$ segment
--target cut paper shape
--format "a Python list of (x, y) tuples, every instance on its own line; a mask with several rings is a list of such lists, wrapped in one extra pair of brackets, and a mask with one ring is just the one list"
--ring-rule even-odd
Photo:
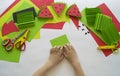
[(31, 7), (20, 11), (18, 11), (13, 13), (13, 18), (14, 22), (18, 23), (17, 22), (17, 14), (19, 14), (27, 12), (31, 12), (32, 10), (34, 18), (34, 20), (37, 15), (35, 10), (34, 7)]
[(66, 5), (64, 9), (63, 10), (63, 11), (60, 16), (57, 15), (55, 11), (52, 7), (53, 6), (48, 6), (49, 9), (53, 16), (53, 19), (49, 19), (46, 23), (52, 23), (65, 22), (69, 22), (70, 20), (69, 16), (66, 15), (67, 9), (68, 9)]
[(0, 16), (1, 17), (8, 11), (17, 4), (20, 0), (16, 0), (6, 9)]
[(49, 5), (55, 1), (53, 0), (30, 0), (39, 8), (40, 8), (45, 5), (47, 5), (45, 6)]
[(41, 28), (52, 29), (61, 29), (61, 31), (63, 27), (65, 22), (61, 22), (57, 23), (48, 23), (42, 26), (44, 27)]
[(54, 39), (50, 40), (52, 47), (57, 46), (62, 46), (68, 43), (69, 43), (69, 41), (66, 35), (61, 35), (63, 36), (60, 36)]
[(78, 30), (79, 30), (79, 19), (75, 17), (71, 16), (70, 17), (71, 19)]
[[(0, 60), (3, 60), (11, 62), (19, 62), (20, 58), (20, 56), (21, 52), (18, 50), (14, 48), (11, 52), (7, 52), (1, 44), (0, 47)], [(2, 40), (0, 36), (0, 43), (2, 43)]]
[(103, 4), (102, 4), (98, 6), (97, 7), (101, 9), (102, 14), (104, 14), (111, 17), (113, 22), (115, 25), (118, 31), (120, 32), (120, 24), (116, 17), (114, 15), (111, 11), (106, 5), (104, 2)]
[(68, 8), (67, 15), (75, 17), (81, 17), (81, 14), (77, 5), (75, 4), (72, 5)]
[(53, 18), (53, 16), (49, 10), (47, 6), (46, 6), (41, 9), (40, 10), (38, 17), (41, 18)]
[(3, 26), (2, 29), (2, 36), (4, 36), (13, 32), (18, 32), (19, 30), (16, 26), (13, 21), (11, 21), (7, 24), (6, 22)]
[(60, 16), (62, 12), (66, 5), (65, 3), (61, 3), (57, 2), (58, 3), (53, 3), (52, 6), (55, 11), (56, 12), (58, 16)]

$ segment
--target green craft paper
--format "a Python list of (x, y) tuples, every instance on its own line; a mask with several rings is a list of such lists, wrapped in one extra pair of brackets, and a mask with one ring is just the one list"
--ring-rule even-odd
[(48, 8), (52, 14), (53, 15), (53, 19), (49, 19), (46, 23), (51, 23), (64, 22), (69, 22), (70, 20), (69, 16), (66, 15), (67, 9), (68, 9), (66, 5), (62, 12), (60, 16), (57, 15), (55, 11), (52, 7), (53, 6), (48, 6)]
[(0, 60), (3, 60), (13, 62), (19, 62), (21, 52), (18, 50), (14, 48), (11, 52), (7, 52), (1, 44), (2, 43), (2, 39), (0, 37)]
[(50, 40), (52, 47), (57, 46), (62, 46), (68, 43), (69, 43), (69, 41), (66, 35), (61, 35), (63, 36), (60, 36), (54, 39)]

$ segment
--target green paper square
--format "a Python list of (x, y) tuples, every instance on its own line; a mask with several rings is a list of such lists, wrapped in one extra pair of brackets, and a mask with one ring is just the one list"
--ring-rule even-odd
[(60, 36), (54, 39), (50, 40), (52, 47), (57, 46), (62, 46), (68, 43), (69, 43), (69, 41), (66, 35), (61, 35), (63, 36)]

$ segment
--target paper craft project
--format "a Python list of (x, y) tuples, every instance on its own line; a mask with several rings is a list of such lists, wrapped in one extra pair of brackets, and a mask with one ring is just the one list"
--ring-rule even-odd
[[(117, 28), (118, 31), (120, 31), (120, 24), (118, 20), (117, 19), (106, 5), (107, 4), (102, 3), (104, 4), (99, 5), (98, 8), (100, 8), (102, 12), (102, 14), (104, 14), (108, 16), (112, 17), (113, 22)], [(90, 33), (93, 37), (99, 46), (101, 46), (102, 44), (102, 46), (106, 45), (96, 34), (91, 31), (90, 32)], [(112, 50), (102, 50), (105, 56), (108, 56), (113, 53)], [(120, 44), (117, 45), (120, 46)]]
[(20, 0), (16, 0), (6, 9), (0, 16), (1, 17), (8, 11), (17, 4)]
[(66, 4), (64, 3), (53, 3), (52, 6), (55, 11), (56, 12), (59, 17), (63, 11), (64, 7), (65, 9)]
[(2, 29), (1, 33), (2, 31), (2, 36), (4, 36), (13, 32), (18, 32), (19, 30), (16, 26), (13, 21), (11, 21), (7, 24), (6, 22), (3, 26)]
[(104, 14), (111, 17), (113, 22), (115, 25), (118, 31), (120, 32), (120, 23), (117, 19), (113, 14), (109, 8), (107, 7), (105, 3), (102, 4), (98, 6), (97, 7), (101, 9), (102, 14)]
[(50, 40), (52, 47), (57, 46), (62, 46), (68, 43), (70, 43), (66, 35), (61, 35), (63, 36), (60, 36), (54, 39)]
[(67, 14), (67, 15), (75, 17), (81, 17), (81, 13), (80, 13), (79, 9), (76, 4), (71, 5), (68, 9)]
[(53, 18), (53, 16), (49, 10), (47, 6), (43, 6), (40, 10), (39, 14), (38, 15), (39, 18)]
[(18, 11), (13, 13), (13, 19), (16, 24), (17, 22), (17, 14), (19, 14), (27, 12), (33, 12), (34, 20), (37, 15), (35, 10), (34, 7), (31, 7), (20, 11)]
[[(97, 14), (95, 23), (94, 27), (95, 25), (95, 30), (100, 32), (103, 37), (103, 39), (104, 39), (106, 44), (109, 45), (117, 45), (118, 41), (120, 40), (120, 36), (115, 26), (112, 22), (112, 19), (109, 17), (105, 15), (101, 14)], [(111, 32), (111, 30), (112, 30), (112, 31)]]
[(101, 13), (101, 10), (98, 8), (85, 8), (81, 13), (83, 17), (82, 16), (81, 20), (84, 24), (89, 26), (93, 26), (95, 22), (96, 16), (98, 13)]
[(58, 29), (62, 30), (63, 27), (65, 22), (61, 22), (57, 23), (48, 23), (42, 26), (44, 27), (41, 28), (52, 29)]
[[(7, 52), (1, 44), (0, 46), (0, 60), (3, 60), (11, 62), (19, 62), (21, 52), (19, 50), (15, 49), (14, 48), (11, 52)], [(2, 43), (2, 39), (0, 37), (0, 43)]]
[(71, 16), (70, 17), (71, 19), (78, 30), (79, 30), (79, 19), (75, 17)]
[(53, 0), (30, 0), (39, 8), (40, 8), (45, 5), (47, 5), (45, 6), (49, 5), (55, 1)]

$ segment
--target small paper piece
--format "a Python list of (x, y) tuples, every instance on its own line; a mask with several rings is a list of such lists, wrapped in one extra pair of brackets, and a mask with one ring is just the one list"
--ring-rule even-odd
[(77, 5), (75, 4), (72, 5), (68, 8), (67, 15), (75, 17), (81, 17), (81, 14)]
[(79, 19), (75, 17), (71, 16), (70, 17), (71, 19), (78, 30), (79, 30)]
[(45, 6), (49, 5), (55, 1), (53, 0), (31, 0), (38, 8), (42, 8), (40, 7), (45, 5), (47, 5)]
[(61, 31), (63, 27), (65, 22), (61, 22), (57, 23), (48, 23), (42, 26), (44, 27), (41, 28), (52, 29), (61, 29)]
[(18, 32), (19, 31), (17, 27), (16, 26), (13, 21), (11, 21), (7, 24), (6, 22), (3, 26), (2, 29), (2, 36), (4, 36), (13, 32)]
[(11, 62), (19, 62), (21, 51), (18, 50), (14, 48), (11, 52), (7, 52), (1, 44), (2, 43), (2, 39), (0, 37), (0, 60), (3, 60)]
[(53, 16), (47, 6), (41, 8), (39, 13), (38, 16), (40, 18), (53, 18)]
[(53, 3), (52, 6), (55, 11), (56, 12), (58, 16), (60, 16), (62, 12), (66, 5), (67, 4), (63, 3), (57, 2), (58, 3)]
[(1, 17), (8, 11), (17, 4), (20, 0), (16, 0), (6, 9), (0, 16)]
[(62, 46), (68, 43), (70, 43), (66, 35), (61, 35), (63, 36), (60, 36), (54, 39), (50, 40), (52, 47), (57, 46)]

